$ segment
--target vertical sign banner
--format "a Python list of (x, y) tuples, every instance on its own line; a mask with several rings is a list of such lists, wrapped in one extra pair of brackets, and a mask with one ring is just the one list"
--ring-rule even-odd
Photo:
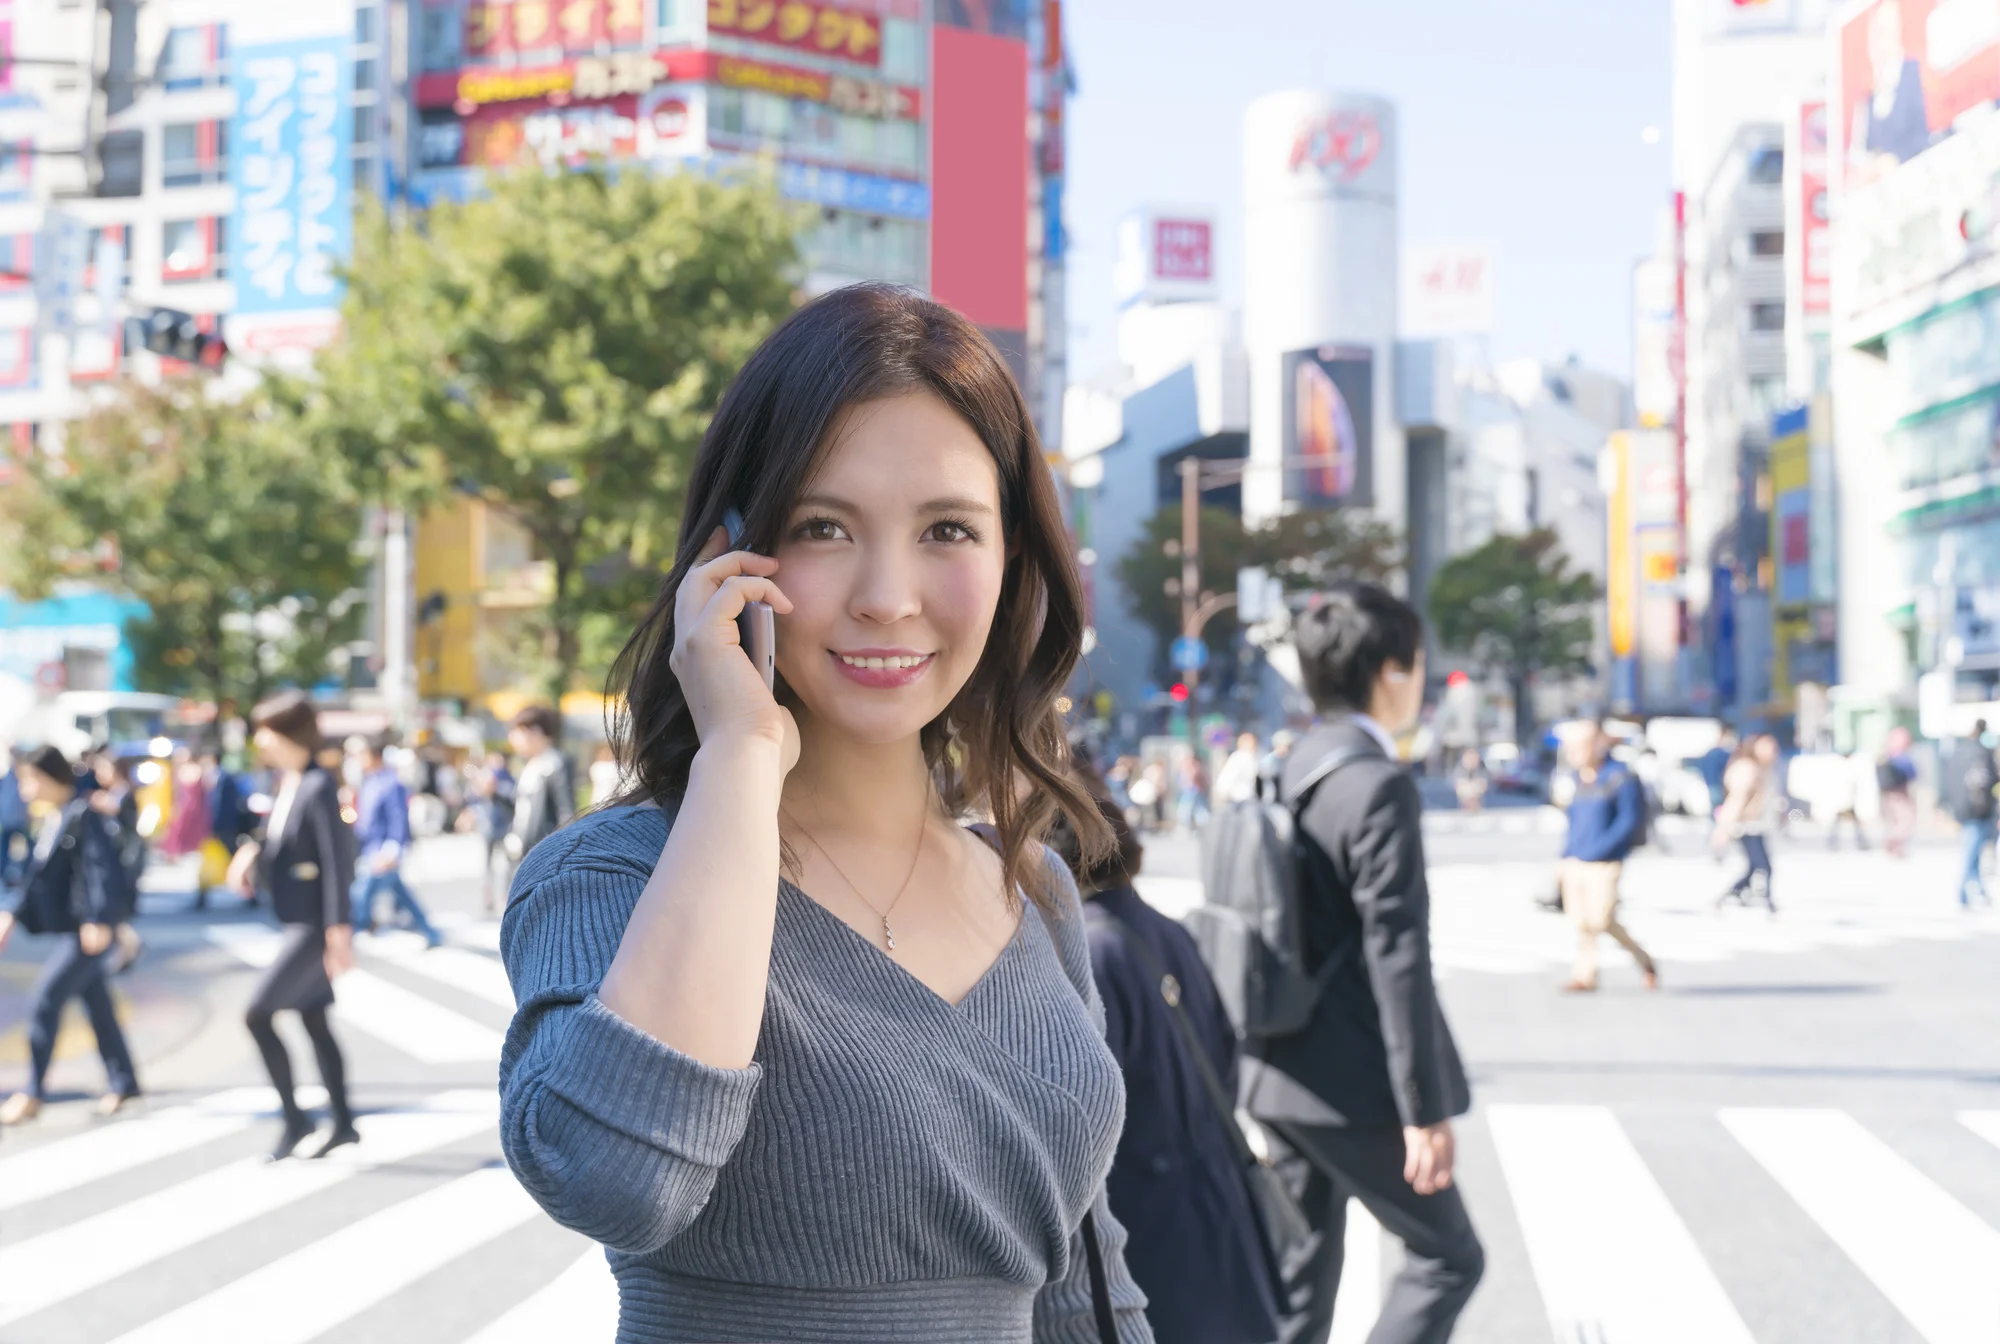
[(1608, 632), (1611, 655), (1619, 660), (1632, 657), (1635, 647), (1637, 569), (1633, 551), (1634, 534), (1631, 514), (1632, 433), (1620, 430), (1612, 434), (1605, 450), (1608, 457), (1608, 474), (1614, 480), (1607, 499), (1607, 588)]
[(1793, 231), (1795, 244), (1788, 249), (1794, 254), (1802, 313), (1809, 319), (1824, 319), (1830, 312), (1830, 283), (1832, 252), (1830, 223), (1827, 106), (1823, 101), (1801, 104), (1797, 137), (1797, 193)]
[(352, 242), (351, 153), (351, 54), (348, 36), (328, 36), (238, 47), (232, 54), (231, 80), (238, 93), (238, 109), (230, 131), (231, 171), (237, 200), (228, 238), (230, 273), (237, 290), (236, 313), (251, 315), (337, 310), (343, 291), (334, 269), (350, 254)]
[(1366, 347), (1323, 346), (1285, 353), (1282, 359), (1282, 441), (1287, 462), (1285, 499), (1309, 506), (1369, 503), (1373, 422), (1373, 353)]
[(1812, 596), (1811, 567), (1812, 531), (1811, 457), (1808, 410), (1804, 407), (1782, 413), (1774, 417), (1770, 450), (1770, 472), (1773, 494), (1771, 550), (1776, 564), (1776, 598), (1779, 606), (1795, 606), (1809, 602)]

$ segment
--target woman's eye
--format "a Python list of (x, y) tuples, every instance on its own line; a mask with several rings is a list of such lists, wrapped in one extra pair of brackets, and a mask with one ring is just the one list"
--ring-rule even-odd
[(931, 530), (934, 539), (947, 543), (957, 543), (976, 540), (976, 536), (966, 524), (950, 520), (945, 520), (934, 524)]
[(796, 534), (800, 539), (808, 541), (827, 541), (838, 540), (842, 534), (841, 525), (831, 519), (817, 518), (808, 520), (799, 527)]

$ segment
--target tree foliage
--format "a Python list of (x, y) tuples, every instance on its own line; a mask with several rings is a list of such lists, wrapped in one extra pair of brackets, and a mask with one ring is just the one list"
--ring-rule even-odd
[(414, 227), (398, 227), (379, 213), (360, 222), (344, 312), (346, 339), (322, 354), (314, 383), (300, 387), (316, 440), (338, 454), (387, 499), (421, 510), (462, 492), (508, 514), (528, 532), (552, 577), (552, 600), (526, 624), (537, 650), (522, 650), (551, 694), (571, 688), (580, 670), (600, 671), (649, 599), (673, 555), (691, 458), (726, 385), (744, 359), (794, 305), (799, 216), (762, 181), (728, 182), (693, 173), (662, 176), (598, 168), (552, 174), (528, 167), (492, 179), (488, 197), (435, 207)]
[(1484, 671), (1505, 677), (1515, 700), (1517, 741), (1530, 741), (1534, 728), (1529, 686), (1537, 674), (1564, 676), (1590, 672), (1595, 635), (1592, 606), (1603, 593), (1597, 580), (1587, 572), (1573, 571), (1553, 529), (1544, 527), (1520, 535), (1498, 534), (1479, 547), (1442, 563), (1431, 580), (1429, 603), (1437, 637), (1443, 648), (1464, 654)]
[[(1393, 529), (1371, 515), (1351, 509), (1293, 513), (1259, 528), (1247, 528), (1238, 514), (1222, 508), (1204, 506), (1199, 514), (1201, 594), (1235, 592), (1238, 569), (1260, 565), (1281, 578), (1288, 592), (1308, 591), (1342, 579), (1385, 580), (1401, 566), (1401, 549)], [(1157, 510), (1128, 551), (1117, 560), (1117, 575), (1132, 613), (1155, 632), (1159, 675), (1166, 675), (1169, 645), (1181, 632), (1181, 506), (1172, 503)], [(1232, 609), (1215, 615), (1202, 630), (1212, 664), (1229, 649), (1239, 627)]]
[(237, 400), (218, 399), (207, 377), (187, 377), (153, 387), (125, 384), (104, 404), (68, 427), (62, 453), (36, 453), (0, 497), (0, 583), (33, 601), (70, 579), (87, 579), (132, 596), (149, 609), (129, 626), (139, 684), (145, 689), (250, 703), (278, 684), (316, 684), (327, 674), (330, 654), (358, 620), (360, 504), (341, 465), (311, 451), (265, 388)]

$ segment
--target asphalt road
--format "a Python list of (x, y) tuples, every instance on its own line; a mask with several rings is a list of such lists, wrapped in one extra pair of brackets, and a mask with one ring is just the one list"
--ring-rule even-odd
[[(1536, 909), (1560, 838), (1544, 811), (1525, 809), (1430, 819), (1435, 958), (1447, 1009), (1475, 1082), (1476, 1109), (1461, 1122), (1461, 1184), (1488, 1249), (1488, 1273), (1455, 1338), (1483, 1344), (1757, 1340), (1764, 1344), (1994, 1344), (2000, 1328), (2000, 997), (1993, 989), (2000, 920), (1952, 905), (1950, 842), (1928, 841), (1907, 861), (1827, 851), (1810, 835), (1777, 847), (1776, 915), (1713, 906), (1728, 876), (1683, 829), (1631, 864), (1626, 922), (1662, 962), (1663, 989), (1645, 994), (1626, 955), (1608, 947), (1598, 996), (1559, 995), (1575, 938), (1561, 918)], [(251, 911), (186, 911), (178, 871), (155, 870), (142, 922), (151, 950), (118, 991), (151, 1096), (138, 1113), (105, 1125), (87, 1114), (101, 1076), (79, 1014), (64, 1031), (55, 1080), (71, 1097), (0, 1141), (0, 1341), (12, 1344), (246, 1340), (448, 1344), (609, 1337), (610, 1283), (595, 1249), (541, 1217), (500, 1167), (491, 1114), (494, 1061), (510, 1014), (493, 923), (479, 912), (476, 846), (448, 838), (420, 845), (411, 870), (451, 941), (448, 951), (423, 954), (409, 933), (363, 940), (360, 977), (344, 982), (336, 1018), (370, 1133), (341, 1163), (261, 1165), (273, 1126), (269, 1091), (241, 1023), (242, 1005), (274, 935)], [(1362, 1340), (1398, 1250), (1357, 1218), (1334, 1340)], [(0, 961), (0, 1092), (24, 1075), (21, 1015), (42, 946), (20, 937)], [(1192, 844), (1162, 836), (1148, 848), (1147, 897), (1171, 911), (1199, 898)]]

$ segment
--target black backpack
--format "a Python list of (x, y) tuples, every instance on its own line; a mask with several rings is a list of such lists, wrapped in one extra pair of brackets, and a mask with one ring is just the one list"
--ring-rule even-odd
[(1282, 1037), (1304, 1029), (1326, 985), (1329, 969), (1307, 970), (1302, 933), (1304, 844), (1298, 817), (1320, 784), (1343, 766), (1372, 753), (1356, 748), (1332, 753), (1303, 779), (1291, 801), (1245, 800), (1215, 813), (1201, 834), (1205, 901), (1182, 919), (1197, 944), (1231, 1020), (1246, 1038)]
[(1966, 820), (1989, 820), (1995, 815), (1996, 803), (1994, 789), (2000, 778), (1996, 773), (1994, 759), (1990, 753), (1982, 750), (1974, 755), (1962, 777), (1961, 817)]

